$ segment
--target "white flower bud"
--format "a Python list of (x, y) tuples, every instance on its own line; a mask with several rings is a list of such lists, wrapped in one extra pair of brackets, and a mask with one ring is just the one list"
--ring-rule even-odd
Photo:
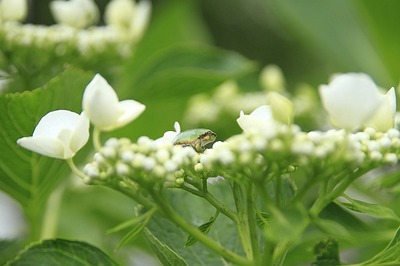
[(126, 151), (123, 151), (120, 155), (121, 158), (124, 162), (129, 163), (134, 159), (135, 155), (132, 151), (128, 150), (124, 150)]
[(200, 172), (204, 171), (204, 165), (201, 163), (197, 163), (194, 167), (195, 172)]
[(387, 153), (386, 155), (385, 153), (383, 160), (390, 165), (396, 165), (398, 161), (397, 155), (393, 153)]
[(370, 152), (369, 156), (372, 161), (377, 161), (375, 162), (381, 161), (383, 157), (382, 153), (379, 152), (374, 150), (375, 151)]
[(157, 150), (155, 156), (156, 159), (161, 163), (163, 163), (167, 161), (170, 157), (169, 151), (166, 149), (160, 148), (162, 149)]
[(269, 66), (264, 67), (260, 75), (260, 82), (263, 88), (267, 91), (275, 91), (280, 92), (285, 90), (285, 80), (283, 74), (281, 70), (278, 66), (272, 65), (267, 65)]
[(101, 153), (105, 158), (110, 159), (115, 159), (117, 155), (116, 149), (111, 147), (105, 146), (104, 145), (101, 149)]
[(96, 163), (89, 163), (91, 164), (86, 164), (83, 169), (83, 173), (89, 177), (91, 178), (95, 178), (99, 177), (100, 173), (99, 169)]
[(84, 92), (83, 99), (83, 109), (90, 119), (91, 122), (99, 129), (103, 131), (110, 131), (114, 129), (119, 128), (129, 123), (138, 117), (145, 109), (145, 105), (133, 100), (129, 100), (119, 101), (117, 95), (113, 89), (101, 75), (96, 74), (92, 81), (89, 83)]
[(117, 162), (115, 168), (116, 166), (116, 171), (118, 175), (122, 176), (126, 176), (129, 175), (130, 171), (130, 170), (129, 166), (124, 163), (120, 162)]
[(154, 170), (152, 169), (156, 166), (156, 162), (154, 158), (150, 157), (145, 157), (143, 160), (143, 168), (148, 171)]
[(58, 23), (67, 25), (76, 28), (84, 28), (97, 23), (99, 18), (99, 10), (97, 6), (93, 0), (77, 0), (63, 1), (58, 0), (50, 2), (50, 9), (54, 18)]
[(292, 123), (294, 114), (294, 106), (292, 102), (287, 98), (280, 94), (276, 92), (271, 92), (267, 94), (267, 102), (271, 108), (272, 113), (275, 120), (281, 123), (286, 124), (288, 125)]
[(169, 160), (164, 163), (164, 167), (167, 172), (172, 172), (177, 170), (178, 168), (178, 164), (175, 162), (171, 160)]
[(28, 12), (28, 5), (27, 0), (0, 0), (0, 24), (2, 20), (3, 21), (21, 21), (25, 20), (26, 17)]

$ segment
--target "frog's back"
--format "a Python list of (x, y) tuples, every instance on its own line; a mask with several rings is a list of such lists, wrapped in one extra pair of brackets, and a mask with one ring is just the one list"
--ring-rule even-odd
[(207, 132), (212, 132), (208, 129), (200, 128), (196, 129), (192, 129), (184, 131), (180, 133), (173, 139), (173, 143), (176, 144), (189, 144), (191, 143), (203, 135), (209, 133)]

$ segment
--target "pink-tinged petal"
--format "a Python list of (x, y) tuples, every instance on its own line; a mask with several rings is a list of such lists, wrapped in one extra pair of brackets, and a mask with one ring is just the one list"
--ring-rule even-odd
[(329, 85), (324, 85), (320, 86), (319, 90), (323, 106), (327, 112), (333, 125), (337, 127), (353, 130), (357, 129), (366, 121), (370, 119), (377, 107), (379, 107), (382, 101), (382, 98), (377, 87), (373, 81), (368, 75), (360, 73), (350, 73), (339, 75), (333, 78)]

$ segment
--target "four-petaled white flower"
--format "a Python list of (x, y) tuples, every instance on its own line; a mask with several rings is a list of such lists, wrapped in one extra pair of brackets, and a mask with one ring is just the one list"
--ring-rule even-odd
[(49, 113), (42, 117), (35, 129), (31, 137), (24, 137), (17, 140), (17, 143), (21, 146), (27, 149), (46, 156), (62, 159), (70, 159), (87, 143), (89, 136), (89, 120), (83, 111), (81, 115), (67, 110), (57, 110)]
[(3, 21), (22, 21), (26, 18), (28, 10), (28, 5), (27, 0), (0, 0), (0, 24), (2, 20)]
[(395, 95), (393, 87), (386, 95), (380, 93), (379, 89), (373, 81), (368, 75), (361, 73), (349, 73), (339, 75), (333, 78), (329, 85), (322, 85), (319, 89), (322, 103), (329, 116), (331, 122), (335, 127), (344, 128), (350, 130), (355, 130), (368, 125), (374, 126), (378, 131), (384, 131), (393, 126), (395, 110), (396, 106), (395, 101)]
[(58, 23), (67, 25), (76, 28), (84, 28), (93, 25), (97, 23), (99, 19), (99, 10), (97, 6), (93, 0), (75, 0), (65, 1), (58, 0), (50, 2), (50, 7), (52, 14), (54, 18)]
[(247, 115), (244, 114), (242, 110), (240, 113), (240, 117), (237, 120), (237, 122), (244, 132), (255, 130), (270, 130), (272, 131), (276, 122), (273, 117), (272, 111), (270, 106), (266, 105), (261, 105), (261, 106), (255, 109), (251, 114)]

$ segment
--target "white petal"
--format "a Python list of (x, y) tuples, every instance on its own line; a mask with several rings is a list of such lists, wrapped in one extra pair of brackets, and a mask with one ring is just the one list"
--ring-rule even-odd
[(270, 107), (266, 105), (262, 105), (253, 111), (250, 115), (245, 115), (242, 111), (240, 116), (237, 120), (237, 122), (244, 132), (255, 128), (261, 128), (269, 126), (273, 121), (272, 112)]
[(45, 137), (25, 137), (17, 140), (17, 144), (27, 149), (40, 154), (51, 157), (62, 159), (66, 159), (71, 158), (74, 154), (68, 154), (67, 152), (67, 158), (65, 156), (65, 147), (62, 142), (61, 142), (56, 139)]
[(28, 5), (27, 0), (1, 0), (0, 3), (0, 22), (1, 20), (8, 21), (22, 21), (26, 18), (28, 10)]
[(394, 127), (394, 123), (396, 111), (396, 100), (395, 89), (391, 88), (386, 95), (382, 96), (383, 100), (379, 108), (375, 112), (372, 118), (363, 125), (365, 126), (369, 126), (374, 128), (379, 131), (384, 132)]
[(120, 109), (123, 110), (122, 114), (118, 119), (115, 124), (108, 128), (103, 129), (105, 130), (110, 130), (118, 128), (123, 126), (129, 123), (138, 117), (145, 109), (145, 105), (142, 104), (134, 100), (124, 100), (119, 103)]
[(180, 133), (181, 132), (181, 128), (179, 122), (176, 121), (174, 124), (174, 128), (176, 132), (176, 133)]
[(93, 24), (97, 23), (99, 16), (99, 11), (97, 6), (93, 0), (76, 0), (64, 1), (59, 0), (50, 2), (50, 9), (54, 18), (58, 23), (67, 25), (72, 27), (79, 28), (83, 28)]
[(85, 114), (83, 111), (80, 116), (80, 118), (77, 123), (75, 129), (71, 138), (70, 147), (71, 150), (75, 152), (81, 149), (87, 142), (89, 138), (89, 129), (90, 123), (89, 119)]
[(331, 81), (329, 85), (322, 85), (319, 90), (323, 106), (329, 115), (332, 122), (335, 126), (352, 130), (359, 128), (366, 120), (370, 118), (375, 110), (381, 103), (382, 99), (380, 96), (378, 88), (369, 76), (361, 73), (347, 73), (349, 74), (338, 75)]
[(129, 28), (132, 18), (134, 18), (136, 14), (136, 6), (135, 1), (131, 0), (112, 0), (107, 5), (105, 11), (104, 19), (107, 24), (116, 26), (118, 27)]
[(56, 110), (49, 113), (42, 117), (35, 129), (33, 133), (33, 137), (43, 137), (58, 138), (61, 130), (67, 128), (73, 130), (80, 118), (79, 114), (66, 110)]
[(100, 74), (96, 74), (92, 81), (88, 84), (84, 92), (83, 99), (83, 109), (85, 113), (89, 118), (92, 123), (101, 130), (113, 127), (119, 118), (119, 117), (123, 115), (124, 110), (120, 106), (117, 95), (113, 89), (104, 78)]
[(142, 35), (146, 28), (150, 17), (151, 9), (151, 2), (147, 0), (142, 0), (137, 4), (136, 9), (136, 13), (134, 18), (132, 21), (131, 33), (132, 35), (135, 39), (139, 39)]
[(87, 142), (89, 133), (88, 131), (89, 127), (88, 119), (73, 112), (65, 110), (59, 110), (50, 112), (41, 119), (35, 129), (32, 137), (28, 137), (22, 138), (17, 141), (18, 144), (25, 148), (44, 155), (62, 159), (67, 159), (73, 157), (78, 150)]

